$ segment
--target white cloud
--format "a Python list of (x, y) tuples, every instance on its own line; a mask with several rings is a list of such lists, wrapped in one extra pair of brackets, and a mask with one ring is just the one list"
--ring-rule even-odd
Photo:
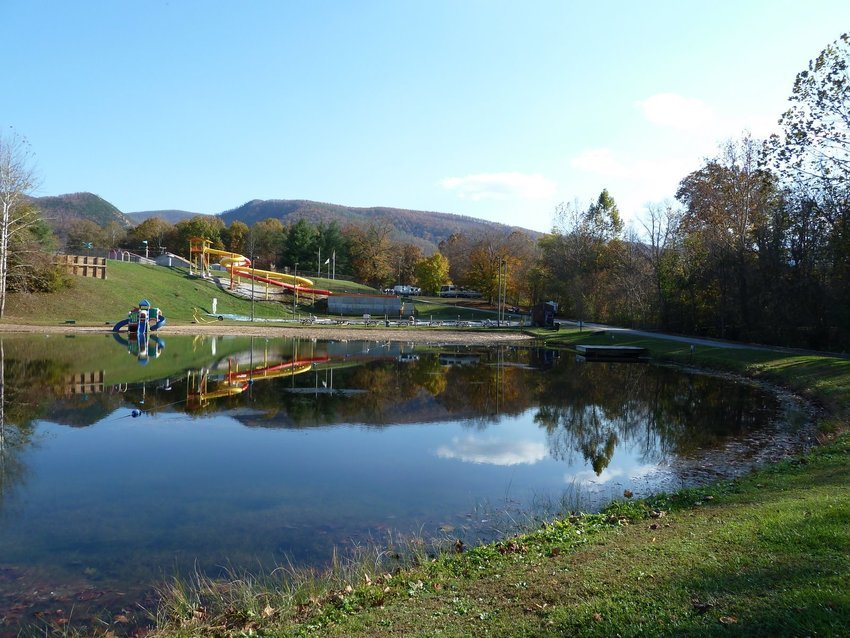
[(440, 185), (446, 189), (455, 192), (460, 198), (475, 201), (490, 199), (506, 199), (510, 197), (516, 197), (532, 200), (541, 200), (553, 197), (557, 188), (555, 183), (540, 174), (527, 174), (516, 172), (501, 172), (499, 173), (484, 173), (459, 177), (448, 177), (441, 180)]
[(454, 438), (450, 446), (441, 446), (436, 452), (438, 457), (446, 459), (453, 459), (480, 464), (489, 464), (503, 466), (509, 466), (521, 464), (533, 464), (545, 458), (547, 453), (545, 444), (541, 442), (527, 441), (507, 441), (495, 439), (485, 440), (470, 436), (464, 439)]
[[(607, 148), (586, 149), (570, 161), (570, 166), (579, 171), (595, 176), (598, 180), (597, 191), (586, 193), (586, 197), (596, 197), (602, 187), (606, 187), (617, 202), (621, 213), (627, 218), (631, 218), (638, 213), (646, 203), (672, 197), (680, 180), (691, 170), (698, 167), (699, 155), (688, 158), (681, 156), (659, 157), (651, 157), (644, 155), (633, 157), (625, 153), (619, 153)], [(584, 178), (582, 182), (587, 184), (588, 180)]]
[(618, 204), (621, 213), (626, 220), (633, 220), (647, 204), (673, 198), (680, 181), (691, 172), (698, 169), (707, 157), (717, 156), (721, 142), (739, 139), (747, 131), (757, 138), (765, 138), (777, 128), (770, 118), (743, 112), (726, 113), (699, 99), (671, 93), (659, 93), (633, 103), (643, 120), (653, 126), (633, 126), (628, 137), (609, 142), (607, 146), (584, 149), (568, 161), (575, 174), (561, 179), (562, 188), (574, 188), (579, 198), (595, 199), (602, 188), (607, 188)]
[(739, 137), (746, 131), (759, 138), (766, 137), (777, 130), (776, 118), (737, 112), (733, 114), (723, 114), (704, 101), (672, 93), (659, 93), (634, 103), (646, 120), (660, 127), (688, 133), (714, 146), (726, 139), (734, 139)]

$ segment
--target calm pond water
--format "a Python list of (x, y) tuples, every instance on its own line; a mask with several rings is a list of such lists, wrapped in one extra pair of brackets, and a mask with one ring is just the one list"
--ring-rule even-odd
[(800, 449), (809, 426), (799, 406), (754, 386), (659, 366), (629, 363), (578, 363), (570, 353), (519, 347), (480, 348), (380, 342), (162, 336), (141, 350), (110, 335), (48, 336), (0, 335), (2, 424), (0, 444), (0, 615), (6, 635), (22, 623), (57, 620), (74, 608), (77, 619), (99, 610), (132, 610), (153, 583), (193, 567), (217, 575), (227, 566), (257, 570), (285, 563), (323, 565), (335, 550), (371, 540), (384, 543), (391, 532), (461, 537), (470, 542), (509, 531), (508, 521), (549, 508), (593, 509), (631, 489), (638, 496), (738, 473), (756, 463)]

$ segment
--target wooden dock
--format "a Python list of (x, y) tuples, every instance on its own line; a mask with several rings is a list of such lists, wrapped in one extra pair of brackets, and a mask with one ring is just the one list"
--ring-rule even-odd
[(644, 361), (649, 359), (649, 353), (646, 348), (633, 346), (597, 345), (577, 345), (576, 349), (580, 356), (589, 361)]

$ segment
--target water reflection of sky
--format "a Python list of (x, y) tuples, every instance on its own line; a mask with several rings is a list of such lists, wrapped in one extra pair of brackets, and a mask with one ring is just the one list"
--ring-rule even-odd
[(131, 557), (163, 570), (182, 556), (194, 556), (204, 564), (251, 556), (274, 561), (290, 555), (310, 561), (353, 536), (361, 539), (390, 529), (423, 530), (458, 524), (483, 507), (498, 509), (508, 501), (527, 505), (542, 494), (556, 495), (571, 483), (601, 485), (614, 480), (624, 483), (646, 468), (635, 455), (618, 451), (609, 467), (597, 477), (580, 454), (558, 461), (548, 453), (546, 434), (533, 422), (534, 410), (498, 419), (483, 429), (464, 421), (416, 424), (383, 428), (342, 425), (328, 428), (294, 429), (247, 428), (230, 416), (193, 417), (169, 412), (132, 418), (124, 408), (88, 428), (70, 428), (41, 421), (41, 443), (27, 452), (28, 478), (11, 507), (0, 513), (0, 551), (8, 560), (56, 562), (118, 572), (119, 557)]
[[(550, 453), (548, 440), (544, 431), (533, 422), (534, 410), (530, 410), (516, 417), (507, 416), (483, 432), (463, 432), (437, 447), (434, 454), (441, 459), (456, 461), (474, 465), (479, 464), (512, 467), (511, 478), (516, 483), (517, 479), (527, 479), (527, 489), (533, 493), (541, 485), (553, 490), (565, 486), (581, 489), (589, 493), (598, 493), (614, 487), (628, 486), (637, 489), (647, 477), (659, 473), (659, 465), (644, 462), (637, 445), (619, 444), (609, 465), (597, 474), (582, 454), (574, 453), (563, 459), (555, 460)], [(513, 466), (536, 466), (519, 468)]]

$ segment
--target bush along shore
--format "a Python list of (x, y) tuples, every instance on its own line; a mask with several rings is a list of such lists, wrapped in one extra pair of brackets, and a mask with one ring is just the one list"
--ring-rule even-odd
[[(159, 637), (206, 636), (664, 636), (668, 635), (819, 636), (850, 635), (850, 437), (846, 432), (850, 405), (850, 359), (822, 355), (769, 350), (711, 347), (617, 335), (618, 344), (648, 346), (653, 358), (765, 378), (804, 395), (822, 407), (821, 444), (802, 456), (774, 463), (739, 479), (638, 500), (626, 493), (598, 514), (567, 513), (530, 531), (491, 544), (468, 548), (459, 542), (443, 544), (439, 551), (423, 542), (409, 541), (404, 548), (368, 548), (322, 572), (282, 569), (263, 576), (235, 574), (226, 582), (197, 577), (164, 585), (152, 635)], [(534, 335), (551, 347), (570, 347), (577, 343), (610, 342), (610, 335), (561, 331)]]

